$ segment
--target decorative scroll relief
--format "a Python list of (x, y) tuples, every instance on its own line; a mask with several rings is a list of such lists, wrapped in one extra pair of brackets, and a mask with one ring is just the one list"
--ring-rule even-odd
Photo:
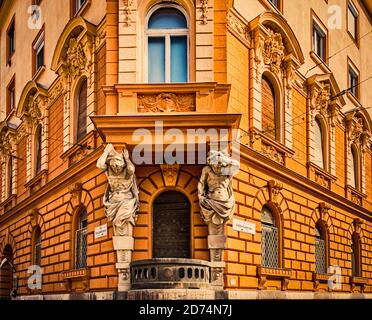
[(161, 165), (160, 165), (162, 172), (163, 178), (166, 186), (172, 186), (172, 187), (176, 186), (179, 173), (180, 165), (176, 164), (171, 165), (167, 164), (163, 164)]
[(52, 89), (49, 93), (48, 98), (48, 104), (49, 106), (53, 104), (60, 96), (66, 93), (66, 84), (65, 77), (61, 76), (57, 83)]
[(45, 107), (47, 103), (47, 98), (39, 95), (37, 97), (33, 96), (29, 96), (28, 103), (25, 110), (25, 114), (26, 118), (31, 126), (35, 126), (42, 120), (43, 116), (42, 111), (40, 110), (45, 110)]
[(348, 138), (349, 144), (354, 143), (357, 145), (360, 145), (362, 150), (364, 151), (368, 149), (370, 142), (371, 133), (370, 133), (365, 125), (363, 118), (349, 114), (346, 119), (347, 136)]
[(131, 16), (132, 10), (131, 8), (133, 4), (133, 0), (123, 0), (123, 8), (124, 22), (123, 22), (126, 27), (130, 27), (131, 26), (133, 21), (132, 20)]
[(249, 31), (249, 27), (245, 24), (237, 17), (236, 18), (235, 14), (230, 11), (228, 14), (227, 19), (228, 26), (250, 47), (251, 45), (251, 37)]
[(151, 112), (189, 112), (196, 111), (195, 100), (195, 94), (182, 94), (164, 93), (159, 94), (146, 94), (138, 95), (138, 107), (137, 105), (138, 112), (144, 112), (142, 113)]
[(66, 61), (69, 75), (75, 78), (79, 76), (84, 72), (90, 73), (92, 62), (92, 52), (91, 43), (87, 42), (84, 46), (74, 38), (71, 38), (69, 44), (66, 56)]
[(95, 39), (95, 50), (97, 51), (102, 45), (105, 41), (106, 34), (106, 30), (104, 27), (98, 31), (96, 36)]
[(284, 52), (285, 48), (283, 42), (281, 34), (277, 33), (270, 29), (266, 29), (268, 30), (268, 34), (265, 38), (263, 42), (263, 48), (262, 53), (263, 61), (265, 65), (269, 65), (272, 72), (278, 74), (281, 70), (282, 64), (284, 57)]
[(281, 153), (273, 146), (268, 145), (263, 143), (262, 146), (262, 154), (269, 158), (270, 159), (275, 161), (283, 165), (285, 164), (284, 158), (284, 154)]
[(206, 25), (208, 22), (208, 4), (209, 0), (200, 0), (200, 9), (201, 13), (202, 13), (200, 18), (203, 25)]

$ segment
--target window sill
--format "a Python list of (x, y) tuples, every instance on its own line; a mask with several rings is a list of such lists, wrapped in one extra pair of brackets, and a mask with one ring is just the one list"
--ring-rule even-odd
[(332, 72), (327, 63), (323, 60), (313, 51), (311, 51), (310, 54), (310, 56), (312, 59), (317, 65), (324, 73), (332, 73)]
[(330, 190), (332, 182), (336, 181), (337, 177), (331, 174), (314, 163), (310, 161), (311, 162), (308, 162), (308, 178), (316, 182), (323, 187), (326, 188)]
[(85, 268), (68, 270), (60, 273), (61, 280), (64, 281), (66, 291), (76, 290), (81, 289), (85, 291), (89, 289), (90, 269), (87, 267)]
[(70, 166), (79, 161), (86, 156), (96, 148), (96, 133), (93, 129), (93, 131), (89, 132), (86, 136), (74, 145), (61, 155), (61, 159), (64, 161), (68, 161), (69, 166)]
[(292, 274), (292, 270), (291, 269), (279, 268), (272, 268), (260, 266), (258, 266), (257, 271), (257, 275), (259, 278), (259, 288), (260, 290), (264, 290), (268, 287), (266, 287), (266, 283), (268, 279), (279, 279), (281, 282), (281, 290), (285, 291), (286, 289), (287, 291), (288, 284)]
[(37, 191), (46, 184), (47, 180), (47, 175), (48, 171), (46, 170), (42, 170), (33, 178), (28, 182), (25, 185), (25, 187), (29, 190), (31, 195)]
[(284, 166), (286, 165), (286, 158), (293, 156), (295, 152), (281, 143), (272, 139), (261, 132), (253, 128), (253, 137), (254, 141), (259, 139), (261, 146), (261, 153), (270, 159)]
[(354, 38), (353, 36), (349, 31), (348, 29), (347, 32), (347, 33), (351, 39), (355, 44), (358, 49), (360, 49), (359, 40), (358, 41), (359, 36), (356, 37), (358, 38)]
[[(313, 274), (314, 290), (315, 291), (319, 291), (322, 289), (324, 290), (322, 291), (327, 291), (329, 289), (328, 286), (328, 282), (332, 274), (314, 272)], [(326, 287), (321, 288), (321, 284), (327, 284)]]
[(359, 108), (363, 106), (362, 105), (360, 102), (358, 97), (356, 97), (348, 91), (347, 94), (347, 96), (352, 103), (357, 107)]
[(42, 74), (43, 74), (46, 69), (46, 66), (44, 65), (38, 69), (35, 73), (32, 79), (32, 80), (36, 82), (39, 78), (41, 75)]
[(346, 197), (354, 203), (360, 206), (364, 205), (363, 204), (363, 199), (367, 198), (367, 195), (355, 188), (350, 185), (346, 185)]
[(351, 289), (352, 292), (356, 290), (359, 286), (360, 287), (360, 291), (363, 292), (368, 284), (368, 278), (361, 277), (357, 277), (354, 276), (350, 277), (350, 281)]
[(16, 200), (17, 196), (14, 194), (10, 196), (7, 199), (1, 203), (0, 204), (0, 208), (2, 208), (3, 214), (4, 214), (11, 210), (16, 204)]

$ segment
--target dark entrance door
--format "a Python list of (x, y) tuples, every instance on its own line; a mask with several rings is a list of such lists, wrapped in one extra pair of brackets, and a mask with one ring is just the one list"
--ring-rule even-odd
[[(13, 270), (11, 266), (8, 262), (4, 262), (0, 270), (0, 299), (10, 299), (10, 295), (12, 287)], [(6, 245), (4, 249), (2, 257), (0, 260), (0, 263), (5, 259), (11, 263), (12, 263), (12, 256), (13, 254), (12, 249), (10, 245)]]
[(181, 193), (172, 191), (161, 194), (155, 201), (153, 207), (153, 258), (191, 258), (190, 247), (190, 230), (191, 208), (189, 200)]

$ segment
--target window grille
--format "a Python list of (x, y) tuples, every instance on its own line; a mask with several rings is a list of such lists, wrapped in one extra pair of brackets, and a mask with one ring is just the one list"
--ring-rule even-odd
[(80, 215), (79, 223), (78, 225), (79, 229), (76, 232), (76, 260), (75, 265), (76, 269), (83, 268), (85, 268), (87, 264), (87, 214), (85, 208), (84, 210)]

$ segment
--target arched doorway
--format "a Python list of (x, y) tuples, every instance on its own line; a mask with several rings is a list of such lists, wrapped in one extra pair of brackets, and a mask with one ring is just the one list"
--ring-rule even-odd
[(191, 206), (187, 197), (180, 192), (172, 191), (162, 193), (154, 202), (153, 207), (153, 258), (191, 258), (190, 239), (191, 221)]
[[(13, 251), (11, 246), (10, 245), (6, 245), (2, 254), (0, 261), (1, 266), (0, 271), (0, 299), (10, 299), (10, 295), (12, 288), (13, 271), (12, 267), (13, 259)], [(7, 259), (6, 261), (4, 260)]]

